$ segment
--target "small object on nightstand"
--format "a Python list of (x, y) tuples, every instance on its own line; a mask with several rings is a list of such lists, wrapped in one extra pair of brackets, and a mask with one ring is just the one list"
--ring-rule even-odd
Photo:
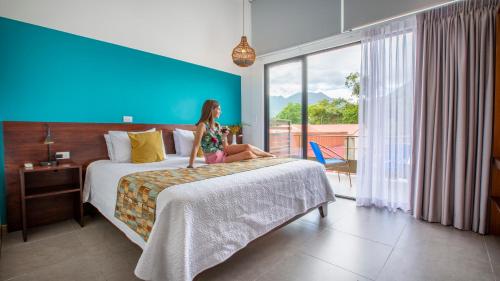
[(53, 166), (57, 165), (57, 161), (55, 161), (51, 160), (50, 145), (53, 144), (54, 144), (54, 140), (51, 135), (50, 127), (47, 125), (46, 124), (47, 130), (47, 132), (46, 137), (44, 141), (44, 144), (47, 145), (48, 157), (48, 159), (49, 160), (40, 162), (40, 166)]
[[(46, 198), (60, 196), (68, 196), (73, 195), (74, 201), (72, 213), (64, 218), (68, 218), (72, 216), (83, 226), (82, 177), (82, 166), (76, 164), (70, 163), (68, 164), (62, 164), (54, 166), (36, 166), (31, 168), (23, 167), (19, 169), (20, 183), (22, 222), (22, 228), (23, 240), (27, 242), (27, 224), (26, 205), (33, 200), (49, 200)], [(47, 201), (51, 203), (38, 212), (52, 214), (54, 209), (58, 208), (58, 204)], [(58, 200), (53, 200), (53, 202), (58, 202)]]
[(33, 164), (31, 163), (25, 163), (24, 166), (24, 168), (28, 170), (29, 169), (33, 169)]
[(56, 152), (55, 154), (55, 158), (57, 161), (62, 160), (69, 160), (70, 158), (70, 152), (66, 151), (67, 152)]

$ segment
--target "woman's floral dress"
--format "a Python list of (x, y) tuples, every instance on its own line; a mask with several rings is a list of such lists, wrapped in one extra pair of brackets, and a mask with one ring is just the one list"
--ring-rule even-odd
[(221, 132), (220, 131), (220, 126), (217, 122), (216, 125), (216, 129), (214, 129), (210, 126), (208, 122), (205, 123), (206, 129), (206, 130), (202, 137), (201, 142), (201, 148), (204, 153), (214, 153), (220, 150), (223, 151), (224, 149)]

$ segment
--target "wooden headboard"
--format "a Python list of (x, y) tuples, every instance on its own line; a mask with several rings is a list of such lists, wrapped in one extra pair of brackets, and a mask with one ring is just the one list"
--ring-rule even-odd
[[(52, 136), (55, 142), (51, 147), (51, 152), (70, 151), (72, 162), (86, 166), (93, 161), (101, 159), (108, 159), (107, 149), (103, 135), (109, 130), (132, 131), (140, 131), (155, 128), (162, 131), (167, 153), (175, 153), (172, 131), (176, 128), (194, 130), (194, 125), (170, 125), (148, 124), (122, 124), (80, 123), (34, 122), (3, 122), (4, 138), (6, 193), (7, 193), (7, 221), (9, 231), (19, 230), (21, 226), (21, 209), (19, 181), (19, 168), (26, 162), (37, 163), (47, 159), (47, 146), (43, 144), (46, 133), (46, 125), (50, 126)], [(70, 209), (73, 203), (67, 198), (59, 198), (45, 201), (41, 200), (33, 201), (27, 210), (30, 226), (42, 224), (67, 218), (67, 212), (59, 212), (50, 207), (56, 203), (63, 205), (60, 209), (64, 211), (64, 203)], [(51, 209), (50, 219), (39, 211), (46, 209)]]

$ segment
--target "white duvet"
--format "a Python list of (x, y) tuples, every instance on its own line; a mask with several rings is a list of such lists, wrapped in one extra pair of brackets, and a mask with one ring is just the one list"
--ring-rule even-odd
[[(128, 174), (139, 171), (182, 168), (187, 165), (187, 158), (168, 154), (167, 160), (161, 162), (144, 164), (114, 163), (108, 160), (102, 160), (91, 163), (87, 169), (84, 191), (84, 201), (89, 202), (122, 231), (135, 243), (144, 249), (135, 270), (137, 277), (147, 280), (192, 280), (198, 273), (222, 262), (252, 241), (299, 214), (328, 201), (334, 201), (334, 194), (321, 164), (311, 161), (301, 160), (231, 175), (204, 180), (170, 187), (161, 192), (157, 199), (156, 220), (147, 243), (124, 223), (114, 217), (118, 180)], [(198, 159), (194, 165), (202, 165), (202, 161)]]

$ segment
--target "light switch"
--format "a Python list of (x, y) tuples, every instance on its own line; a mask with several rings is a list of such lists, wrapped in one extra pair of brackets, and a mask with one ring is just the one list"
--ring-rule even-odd
[(131, 116), (123, 116), (123, 122), (126, 123), (132, 123), (133, 121), (133, 117)]
[(70, 152), (68, 151), (66, 152), (56, 152), (55, 154), (55, 158), (58, 160), (70, 159)]

